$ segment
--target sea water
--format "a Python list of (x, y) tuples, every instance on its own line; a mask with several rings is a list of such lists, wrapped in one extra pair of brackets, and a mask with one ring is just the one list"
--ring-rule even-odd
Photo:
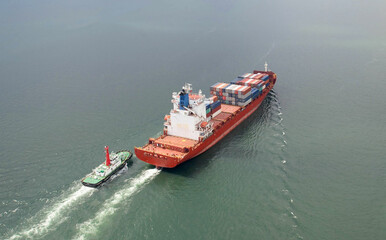
[[(0, 6), (0, 239), (351, 239), (386, 239), (386, 211), (386, 119), (386, 33), (385, 2), (331, 1), (177, 1), (115, 1), (111, 3), (100, 1), (38, 1), (31, 2), (3, 0)], [(113, 151), (141, 146), (162, 131), (164, 115), (169, 113), (171, 95), (188, 82), (209, 96), (209, 87), (217, 82), (229, 82), (239, 75), (264, 68), (265, 60), (278, 76), (277, 84), (257, 111), (207, 152), (173, 169), (157, 170), (133, 157), (133, 164), (99, 189), (84, 188), (79, 181), (104, 159), (104, 146), (108, 144)]]

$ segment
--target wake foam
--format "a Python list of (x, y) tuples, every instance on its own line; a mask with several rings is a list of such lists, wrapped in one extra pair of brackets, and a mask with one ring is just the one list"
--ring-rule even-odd
[[(42, 236), (47, 233), (52, 229), (53, 229), (64, 221), (72, 208), (73, 205), (77, 203), (80, 204), (79, 200), (87, 196), (91, 196), (95, 190), (94, 188), (90, 188), (82, 186), (78, 186), (81, 184), (77, 184), (61, 195), (52, 205), (45, 207), (35, 216), (31, 218), (28, 222), (31, 222), (31, 226), (20, 232), (15, 234), (9, 238), (10, 240), (21, 239), (33, 239), (37, 237)], [(69, 195), (68, 196), (69, 192), (74, 192)]]
[(149, 169), (145, 170), (136, 177), (131, 180), (129, 187), (123, 189), (117, 192), (110, 198), (106, 200), (100, 209), (96, 214), (94, 218), (92, 218), (87, 221), (77, 225), (78, 233), (74, 239), (85, 239), (86, 235), (93, 234), (97, 233), (98, 227), (103, 224), (103, 220), (107, 217), (112, 215), (119, 209), (118, 206), (119, 204), (132, 196), (140, 190), (143, 186), (160, 173), (161, 170), (155, 169)]

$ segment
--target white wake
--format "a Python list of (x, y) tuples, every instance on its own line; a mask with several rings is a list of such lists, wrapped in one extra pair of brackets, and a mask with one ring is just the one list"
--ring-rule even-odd
[(69, 196), (67, 191), (64, 193), (51, 205), (44, 207), (36, 216), (29, 220), (29, 222), (38, 222), (33, 224), (20, 232), (16, 233), (11, 237), (9, 238), (10, 240), (21, 239), (33, 239), (37, 237), (42, 236), (47, 233), (51, 229), (53, 229), (64, 221), (72, 208), (73, 205), (77, 203), (82, 203), (78, 201), (86, 196), (91, 196), (95, 189), (82, 186), (78, 186), (81, 184), (77, 184), (68, 191), (72, 192)]
[(155, 169), (149, 169), (145, 170), (136, 177), (131, 180), (129, 187), (122, 189), (114, 194), (112, 197), (106, 200), (100, 209), (96, 214), (95, 217), (88, 220), (87, 221), (77, 225), (78, 233), (74, 239), (85, 239), (86, 235), (91, 234), (96, 234), (99, 226), (103, 224), (103, 220), (107, 217), (113, 215), (118, 209), (118, 204), (129, 198), (139, 191), (143, 186), (160, 173), (161, 170)]

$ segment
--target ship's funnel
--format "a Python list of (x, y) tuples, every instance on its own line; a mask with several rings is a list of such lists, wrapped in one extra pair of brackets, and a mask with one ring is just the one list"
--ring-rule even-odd
[(110, 160), (109, 151), (109, 147), (107, 146), (105, 146), (106, 156), (106, 166), (110, 166)]
[(179, 95), (180, 97), (180, 109), (183, 110), (184, 110), (184, 107), (188, 107), (189, 105), (189, 94), (184, 90), (186, 89), (182, 89), (182, 90)]

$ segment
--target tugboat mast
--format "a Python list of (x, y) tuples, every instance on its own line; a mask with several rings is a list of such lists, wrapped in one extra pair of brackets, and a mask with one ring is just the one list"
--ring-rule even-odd
[(110, 166), (110, 160), (109, 151), (109, 147), (107, 146), (105, 146), (106, 158), (106, 166)]

